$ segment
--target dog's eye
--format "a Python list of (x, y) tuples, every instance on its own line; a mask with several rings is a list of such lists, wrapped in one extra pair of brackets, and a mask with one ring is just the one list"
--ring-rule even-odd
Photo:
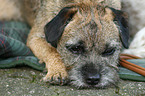
[(102, 56), (108, 56), (112, 55), (115, 51), (115, 48), (107, 48), (102, 54)]
[(71, 46), (67, 45), (66, 44), (66, 48), (71, 52), (74, 54), (81, 54), (85, 52), (85, 48), (84, 48), (83, 44), (78, 44), (76, 45), (69, 45)]

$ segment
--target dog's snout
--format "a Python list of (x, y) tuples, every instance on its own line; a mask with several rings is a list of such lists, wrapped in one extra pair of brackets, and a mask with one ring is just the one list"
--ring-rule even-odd
[(82, 72), (83, 78), (86, 84), (91, 85), (95, 85), (99, 83), (101, 78), (101, 75), (98, 69), (98, 68), (95, 67), (93, 63), (89, 63), (91, 64), (86, 64), (86, 65), (82, 67)]
[(100, 77), (100, 74), (96, 74), (94, 75), (88, 75), (86, 78), (86, 83), (90, 85), (95, 85), (99, 83), (101, 75)]

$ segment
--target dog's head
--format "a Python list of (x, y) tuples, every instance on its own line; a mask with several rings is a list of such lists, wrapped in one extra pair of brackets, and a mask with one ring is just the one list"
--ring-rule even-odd
[(115, 85), (118, 80), (117, 70), (119, 69), (117, 67), (119, 55), (122, 45), (126, 48), (128, 47), (128, 41), (129, 37), (128, 32), (128, 27), (126, 18), (123, 12), (120, 11), (109, 7), (106, 7), (93, 4), (88, 5), (86, 4), (79, 4), (75, 6), (64, 7), (47, 25), (46, 23), (45, 30), (46, 40), (54, 47), (56, 47), (62, 58), (64, 63), (65, 63), (66, 67), (72, 67), (68, 70), (71, 83), (71, 84), (76, 86), (77, 87), (104, 87), (110, 85)]

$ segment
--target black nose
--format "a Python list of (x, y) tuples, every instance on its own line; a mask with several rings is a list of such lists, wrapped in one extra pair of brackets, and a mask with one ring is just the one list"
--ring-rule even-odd
[(90, 85), (95, 85), (99, 83), (100, 79), (100, 74), (96, 74), (94, 75), (88, 75), (86, 78), (86, 83)]
[(83, 66), (82, 67), (81, 71), (83, 78), (84, 82), (89, 85), (95, 85), (99, 83), (101, 78), (101, 76), (98, 66), (96, 68), (95, 64), (91, 63), (88, 63)]

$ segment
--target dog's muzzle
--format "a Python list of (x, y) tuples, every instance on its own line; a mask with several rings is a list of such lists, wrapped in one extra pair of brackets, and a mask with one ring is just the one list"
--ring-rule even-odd
[(83, 66), (81, 70), (84, 82), (89, 85), (93, 85), (91, 86), (96, 85), (100, 82), (101, 76), (101, 75), (99, 71), (99, 70), (96, 69), (92, 63), (91, 64), (87, 64), (84, 66)]

